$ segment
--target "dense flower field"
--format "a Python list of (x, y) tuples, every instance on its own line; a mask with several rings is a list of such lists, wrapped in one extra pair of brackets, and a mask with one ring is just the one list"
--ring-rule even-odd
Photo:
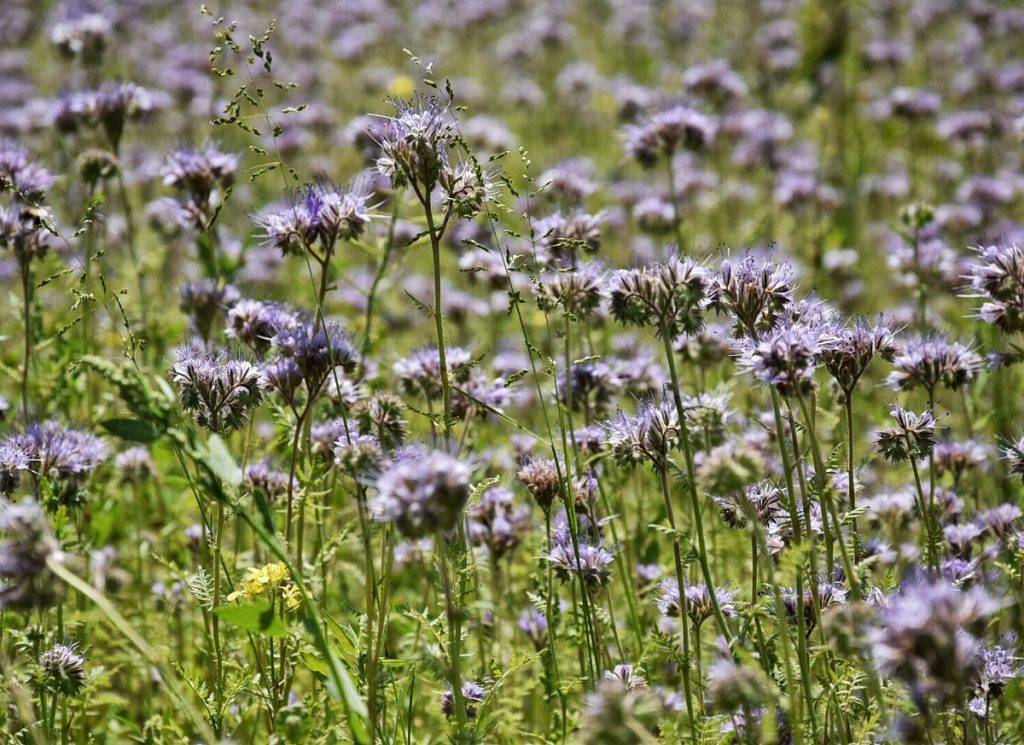
[(1022, 743), (1021, 634), (1024, 630), (1024, 424), (1020, 423), (1024, 319), (1024, 7), (992, 0), (246, 0), (202, 7), (164, 0), (3, 0), (0, 24), (0, 740), (15, 743), (875, 743)]

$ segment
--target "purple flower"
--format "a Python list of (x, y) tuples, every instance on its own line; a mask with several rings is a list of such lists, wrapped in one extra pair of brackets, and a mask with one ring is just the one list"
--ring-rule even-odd
[(178, 349), (177, 359), (172, 368), (172, 379), (179, 389), (179, 399), (183, 408), (193, 416), (199, 424), (218, 434), (225, 434), (242, 427), (249, 415), (262, 401), (266, 383), (259, 368), (246, 360), (229, 357), (226, 352), (215, 353), (190, 346), (183, 346)]
[(401, 534), (408, 538), (420, 538), (451, 530), (462, 517), (464, 507), (469, 496), (470, 467), (442, 451), (413, 450), (402, 454), (381, 474), (376, 483), (377, 496), (372, 503), (373, 512), (380, 520), (394, 523)]

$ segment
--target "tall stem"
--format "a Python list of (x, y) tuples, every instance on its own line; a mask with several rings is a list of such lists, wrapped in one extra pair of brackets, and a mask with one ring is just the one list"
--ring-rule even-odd
[(216, 680), (217, 706), (215, 724), (216, 731), (220, 734), (224, 705), (224, 668), (219, 629), (219, 617), (215, 610), (220, 606), (221, 594), (221, 567), (222, 545), (224, 526), (224, 504), (222, 500), (217, 500), (217, 509), (214, 566), (214, 583), (213, 606), (215, 612), (212, 615), (213, 638), (216, 662)]
[(27, 427), (29, 421), (29, 389), (30, 367), (32, 352), (32, 329), (31, 312), (33, 291), (30, 258), (26, 255), (20, 262), (22, 285), (24, 329), (24, 354), (21, 387), (24, 423)]
[(672, 537), (674, 566), (680, 601), (680, 611), (682, 670), (685, 700), (688, 720), (694, 740), (697, 741), (697, 727), (694, 715), (690, 674), (690, 648), (689, 637), (686, 586), (680, 541), (675, 519), (673, 506), (669, 490), (666, 467), (662, 465), (658, 467), (660, 484), (668, 521), (673, 533)]
[[(666, 328), (662, 328), (662, 337), (668, 362), (673, 393), (679, 421), (680, 438), (684, 454), (686, 472), (687, 490), (690, 497), (693, 520), (698, 542), (698, 559), (704, 580), (709, 592), (709, 597), (719, 632), (725, 639), (728, 645), (732, 645), (732, 636), (714, 590), (716, 586), (710, 572), (700, 506), (692, 448), (680, 391), (680, 385), (670, 337)], [(682, 585), (679, 592), (683, 592)]]
[(448, 556), (449, 543), (442, 533), (438, 533), (435, 539), (441, 558), (441, 568), (445, 598), (448, 627), (448, 653), (449, 661), (448, 670), (449, 684), (452, 690), (454, 709), (456, 720), (456, 743), (464, 742), (466, 726), (466, 714), (462, 691), (461, 664), (461, 633), (460, 610), (456, 604), (453, 591)]
[(442, 427), (446, 447), (450, 447), (451, 441), (452, 418), (451, 411), (451, 383), (449, 378), (445, 345), (442, 300), (440, 239), (435, 224), (429, 194), (422, 200), (423, 204), (432, 251), (434, 296), (434, 316), (442, 391), (443, 407), (443, 418)]

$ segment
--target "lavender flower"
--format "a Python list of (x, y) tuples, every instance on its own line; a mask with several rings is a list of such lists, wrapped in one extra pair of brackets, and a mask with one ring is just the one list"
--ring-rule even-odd
[(661, 158), (669, 158), (676, 152), (683, 149), (697, 151), (705, 149), (713, 142), (717, 130), (714, 121), (695, 109), (682, 105), (676, 105), (641, 120), (638, 124), (628, 126), (625, 131), (625, 146), (628, 155), (645, 167), (653, 167)]
[(85, 661), (84, 656), (78, 653), (75, 645), (56, 644), (50, 649), (44, 652), (39, 658), (40, 674), (40, 684), (51, 693), (67, 696), (76, 696), (86, 684)]
[(888, 360), (893, 360), (896, 350), (892, 329), (880, 321), (872, 326), (862, 319), (857, 319), (852, 325), (842, 324), (836, 320), (824, 328), (824, 341), (818, 357), (846, 396), (850, 394), (874, 357), (878, 356)]
[(623, 324), (652, 327), (661, 335), (673, 340), (684, 334), (696, 334), (703, 325), (702, 307), (708, 287), (708, 275), (702, 268), (688, 258), (674, 257), (664, 262), (653, 263), (639, 269), (621, 270), (613, 276), (609, 292), (612, 315)]
[(923, 386), (931, 396), (938, 385), (955, 390), (961, 388), (971, 381), (982, 368), (982, 358), (976, 353), (956, 342), (950, 342), (938, 336), (913, 338), (893, 359), (895, 369), (887, 379), (888, 384), (897, 389), (905, 390)]
[(931, 454), (935, 446), (934, 432), (936, 423), (930, 410), (917, 414), (894, 405), (890, 413), (896, 423), (896, 427), (883, 429), (876, 434), (875, 441), (884, 458), (892, 462), (923, 458)]
[(969, 296), (986, 300), (979, 309), (978, 316), (987, 323), (993, 324), (1009, 334), (1024, 331), (1024, 251), (1014, 244), (999, 246), (981, 246), (976, 249), (978, 260), (967, 265), (966, 277), (969, 281)]
[(712, 277), (709, 293), (709, 306), (717, 311), (731, 313), (736, 320), (737, 335), (746, 334), (756, 337), (772, 329), (793, 302), (793, 273), (788, 266), (759, 260), (752, 255), (748, 255), (736, 263), (728, 259), (723, 260), (720, 271)]
[(0, 500), (0, 559), (0, 609), (28, 610), (41, 607), (48, 607), (53, 600), (55, 580), (47, 568), (47, 559), (59, 549), (43, 510), (36, 502), (24, 501), (16, 504)]
[(578, 547), (579, 555), (577, 560), (576, 548), (568, 535), (563, 534), (558, 536), (546, 559), (552, 564), (555, 575), (564, 583), (579, 577), (592, 593), (604, 587), (611, 581), (611, 565), (614, 560), (613, 555), (599, 543), (595, 544), (584, 543), (582, 534)]
[(266, 383), (258, 368), (246, 360), (229, 357), (225, 352), (217, 353), (201, 350), (191, 346), (183, 346), (178, 349), (177, 359), (172, 368), (172, 379), (179, 389), (179, 399), (183, 408), (193, 416), (200, 425), (217, 434), (229, 433), (243, 426), (249, 415), (262, 401)]
[[(474, 681), (464, 681), (461, 687), (463, 704), (465, 708), (465, 714), (468, 719), (475, 719), (478, 712), (478, 705), (483, 703), (487, 696), (487, 691), (478, 683)], [(444, 691), (441, 698), (441, 710), (447, 718), (451, 718), (455, 712), (454, 694), (451, 689)]]
[(377, 496), (370, 505), (378, 519), (394, 523), (401, 534), (408, 538), (420, 538), (453, 529), (462, 515), (469, 493), (470, 467), (441, 451), (416, 450), (401, 455), (376, 481)]
[(625, 465), (648, 463), (658, 470), (667, 468), (668, 454), (679, 444), (680, 428), (677, 410), (673, 403), (667, 399), (658, 404), (648, 400), (642, 403), (636, 415), (631, 417), (621, 412), (605, 424), (607, 435), (606, 443), (616, 460)]
[(530, 512), (528, 504), (517, 504), (512, 492), (504, 488), (492, 487), (482, 494), (478, 503), (472, 506), (468, 513), (468, 536), (474, 545), (485, 546), (495, 560), (505, 557), (521, 544), (524, 536), (530, 526)]

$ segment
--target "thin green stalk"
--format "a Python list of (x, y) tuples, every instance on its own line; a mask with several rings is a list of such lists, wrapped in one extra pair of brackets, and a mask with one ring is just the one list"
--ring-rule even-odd
[[(697, 489), (696, 472), (689, 432), (686, 422), (685, 409), (682, 402), (680, 384), (674, 357), (674, 352), (667, 329), (663, 327), (662, 337), (669, 368), (671, 384), (679, 421), (679, 436), (684, 454), (686, 470), (686, 485), (690, 498), (693, 521), (698, 541), (698, 558), (705, 584), (709, 590), (709, 596), (719, 632), (731, 648), (733, 639), (714, 590), (716, 586), (711, 574), (707, 556), (707, 551), (699, 497)], [(679, 590), (683, 593), (683, 585)]]
[(216, 711), (215, 730), (220, 734), (225, 703), (224, 698), (224, 668), (219, 625), (219, 616), (215, 611), (220, 607), (221, 595), (221, 567), (222, 547), (225, 517), (223, 501), (217, 500), (217, 509), (214, 564), (214, 586), (212, 623), (214, 648), (216, 663)]
[(451, 404), (451, 382), (449, 378), (445, 343), (442, 298), (440, 239), (435, 223), (428, 193), (422, 201), (432, 250), (434, 303), (434, 316), (442, 391), (443, 413), (442, 429), (446, 447), (450, 448), (452, 423)]
[(29, 390), (30, 368), (32, 353), (32, 329), (31, 312), (33, 291), (30, 258), (26, 255), (20, 262), (22, 284), (24, 331), (24, 354), (21, 385), (24, 424), (27, 426), (29, 422)]
[(456, 727), (455, 742), (460, 743), (464, 741), (466, 730), (466, 714), (462, 691), (461, 658), (461, 626), (460, 619), (461, 609), (457, 607), (453, 593), (448, 556), (449, 542), (439, 531), (435, 539), (440, 557), (448, 627), (448, 670), (449, 684), (452, 690)]

